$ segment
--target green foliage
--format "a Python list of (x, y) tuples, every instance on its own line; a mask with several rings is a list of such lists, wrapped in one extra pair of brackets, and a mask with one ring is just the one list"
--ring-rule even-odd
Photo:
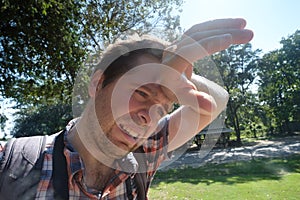
[(20, 116), (15, 122), (15, 126), (12, 134), (16, 137), (28, 136), (39, 135), (47, 135), (55, 133), (65, 128), (66, 124), (74, 117), (70, 114), (72, 113), (71, 106), (60, 103), (50, 106), (42, 106), (34, 110), (25, 109), (18, 112)]
[(207, 77), (211, 80), (221, 83), (230, 95), (227, 110), (227, 118), (226, 122), (227, 126), (234, 128), (236, 135), (237, 141), (240, 142), (241, 128), (252, 122), (256, 113), (254, 112), (259, 110), (255, 95), (251, 90), (254, 82), (256, 78), (258, 57), (260, 51), (258, 50), (253, 51), (250, 43), (244, 45), (234, 45), (223, 51), (214, 55), (212, 55), (211, 60), (208, 59), (198, 62), (198, 67), (199, 73)]
[(122, 0), (111, 0), (105, 1), (101, 0), (95, 1), (88, 1), (82, 9), (82, 17), (86, 20), (82, 22), (83, 29), (83, 33), (86, 37), (91, 39), (90, 44), (94, 47), (96, 51), (101, 51), (104, 45), (112, 43), (117, 39), (124, 36), (125, 34), (134, 32), (140, 34), (148, 33), (152, 31), (156, 28), (159, 28), (159, 35), (164, 37), (163, 29), (168, 35), (170, 31), (174, 34), (176, 30), (180, 30), (179, 21), (179, 16), (174, 15), (174, 9), (178, 11), (184, 0), (167, 0), (163, 1), (159, 0), (132, 0), (128, 1)]
[(8, 119), (6, 115), (2, 113), (0, 113), (0, 128), (3, 132), (4, 131), (5, 125), (5, 124)]
[[(8, 119), (6, 115), (3, 111), (4, 109), (5, 111), (3, 100), (4, 99), (0, 98), (0, 131), (4, 132), (5, 130), (6, 123)], [(5, 138), (5, 133), (4, 136)]]
[[(12, 98), (22, 110), (19, 115), (15, 132), (16, 135), (31, 134), (45, 134), (61, 126), (61, 124), (52, 124), (48, 121), (50, 129), (33, 126), (34, 119), (44, 119), (47, 115), (46, 111), (50, 111), (59, 101), (62, 105), (71, 105), (73, 88), (76, 79), (87, 83), (87, 74), (79, 74), (83, 77), (76, 78), (88, 54), (100, 54), (106, 45), (133, 32), (140, 34), (152, 32), (156, 27), (160, 29), (157, 33), (165, 37), (172, 35), (174, 40), (176, 32), (180, 31), (179, 17), (174, 14), (174, 9), (178, 12), (183, 0), (168, 0), (164, 1), (156, 0), (79, 0), (29, 0), (25, 2), (20, 0), (4, 0), (0, 6), (0, 95), (6, 98)], [(63, 115), (65, 113), (59, 113), (55, 116)], [(87, 95), (86, 91), (80, 95)], [(44, 122), (38, 122), (44, 126)], [(57, 118), (52, 120), (58, 122)]]
[(267, 113), (269, 119), (268, 123), (270, 127), (274, 127), (278, 132), (289, 132), (289, 122), (296, 121), (300, 122), (300, 32), (299, 30), (287, 38), (283, 38), (281, 42), (283, 46), (278, 50), (273, 51), (263, 56), (262, 60), (259, 64), (259, 74), (260, 80), (259, 95), (260, 101), (264, 104), (266, 113)]
[(283, 134), (286, 132), (292, 132), (295, 127), (300, 121), (300, 32), (299, 30), (287, 38), (283, 38), (281, 42), (282, 48), (265, 54), (262, 58), (258, 57), (260, 50), (252, 51), (250, 44), (236, 46), (232, 46), (228, 49), (212, 56), (211, 59), (206, 59), (197, 63), (197, 72), (223, 85), (230, 95), (227, 111), (227, 118), (226, 122), (227, 126), (234, 128), (236, 137), (239, 142), (242, 133), (245, 133), (247, 137), (252, 136), (256, 137), (265, 136), (265, 132), (273, 133), (275, 132)]
[(79, 1), (74, 1), (54, 0), (48, 1), (36, 1), (30, 0), (25, 2), (17, 0), (13, 1), (6, 0), (1, 4), (0, 23), (0, 46), (1, 50), (0, 59), (0, 91), (3, 96), (15, 99), (20, 105), (37, 104), (45, 104), (53, 102), (57, 99), (64, 101), (68, 101), (76, 73), (85, 54), (85, 50), (81, 47), (86, 44), (79, 40), (81, 36), (79, 24), (81, 20), (79, 14), (81, 6)]
[(178, 9), (183, 0), (169, 0), (165, 1), (153, 0), (132, 0), (128, 1), (120, 0), (110, 0), (106, 1), (102, 0), (52, 0), (48, 1), (44, 0), (37, 1), (29, 0), (25, 2), (18, 0), (4, 0), (1, 5), (0, 22), (0, 92), (4, 97), (13, 98), (20, 105), (54, 104), (57, 99), (67, 104), (71, 102), (72, 89), (78, 70), (86, 57), (87, 53), (98, 53), (102, 51), (104, 46), (118, 38), (129, 31), (135, 31), (141, 34), (147, 33), (156, 27), (163, 29), (171, 28), (174, 32), (179, 26), (179, 20), (178, 16), (173, 16), (172, 12), (174, 8)]

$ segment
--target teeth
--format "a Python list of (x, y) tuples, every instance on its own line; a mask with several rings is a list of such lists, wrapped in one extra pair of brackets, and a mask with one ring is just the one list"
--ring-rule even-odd
[(135, 139), (137, 139), (137, 135), (139, 134), (135, 133), (134, 132), (134, 131), (129, 128), (124, 126), (125, 125), (120, 124), (121, 129), (128, 135), (134, 138)]

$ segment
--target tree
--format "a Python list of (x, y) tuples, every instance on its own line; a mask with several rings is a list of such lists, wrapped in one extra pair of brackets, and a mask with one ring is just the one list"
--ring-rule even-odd
[[(183, 0), (167, 0), (163, 1), (159, 0), (132, 0), (128, 1), (120, 0), (108, 0), (104, 1), (90, 0), (82, 9), (82, 17), (86, 20), (82, 22), (84, 36), (90, 39), (90, 44), (94, 47), (96, 51), (101, 51), (104, 45), (108, 43), (112, 43), (117, 39), (128, 33), (134, 32), (140, 34), (148, 33), (152, 31), (156, 28), (159, 28), (159, 35), (161, 36), (167, 36), (166, 39), (176, 39), (171, 37), (170, 30), (174, 34), (177, 30), (181, 30), (179, 24), (179, 16), (177, 15), (173, 16), (174, 8), (180, 12), (182, 11), (179, 9), (183, 2)], [(162, 31), (166, 31), (166, 35)]]
[(0, 37), (0, 47), (1, 51), (0, 56), (0, 90), (2, 95), (8, 98), (12, 98), (21, 105), (46, 104), (51, 104), (56, 97), (67, 102), (70, 91), (72, 91), (72, 87), (76, 73), (85, 54), (85, 50), (81, 47), (85, 44), (80, 40), (80, 28), (78, 22), (80, 20), (80, 2), (55, 0), (51, 1), (24, 1), (9, 1), (5, 0), (1, 6)]
[(298, 29), (294, 34), (281, 40), (282, 48), (271, 52), (263, 56), (262, 60), (259, 64), (259, 78), (260, 76), (259, 93), (260, 99), (268, 109), (267, 112), (268, 115), (270, 128), (274, 128), (280, 133), (289, 132), (289, 123), (292, 121), (296, 121), (300, 122), (300, 32)]
[(21, 105), (52, 104), (58, 100), (67, 103), (71, 103), (71, 98), (72, 88), (79, 68), (82, 64), (88, 52), (100, 53), (105, 44), (113, 42), (114, 40), (130, 30), (134, 30), (138, 33), (147, 33), (156, 27), (177, 29), (179, 26), (179, 18), (171, 14), (174, 7), (177, 8), (182, 4), (182, 0), (169, 0), (165, 1), (155, 0), (132, 0), (128, 1), (120, 0), (52, 0), (48, 1), (44, 0), (37, 1), (33, 0), (29, 0), (25, 2), (18, 0), (4, 0), (1, 5), (0, 22), (0, 91), (2, 95), (7, 98), (12, 98)]
[(70, 105), (62, 104), (55, 105), (50, 105), (52, 106), (47, 105), (39, 107), (35, 111), (33, 107), (32, 110), (26, 109), (22, 109), (16, 113), (20, 116), (15, 120), (15, 126), (12, 134), (16, 137), (52, 134), (64, 129), (67, 123), (73, 118)]
[[(4, 132), (5, 126), (5, 124), (8, 119), (6, 115), (2, 113), (0, 113), (0, 130)], [(5, 133), (4, 136), (5, 138)]]
[[(257, 68), (256, 66), (259, 59), (258, 55), (260, 52), (260, 50), (253, 51), (250, 43), (243, 45), (234, 45), (225, 50), (211, 56), (210, 64), (206, 61), (201, 61), (198, 63), (199, 69), (199, 73), (207, 77), (220, 77), (218, 81), (219, 83), (223, 84), (230, 96), (227, 108), (227, 116), (226, 123), (229, 127), (233, 127), (235, 132), (238, 143), (241, 143), (241, 129), (247, 125), (251, 120), (249, 114), (249, 109), (254, 108), (247, 105), (250, 103), (253, 104), (254, 95), (251, 91), (251, 86), (253, 85), (256, 75)], [(218, 70), (211, 70), (209, 66), (215, 66)], [(213, 81), (218, 78), (212, 78)]]
[(0, 99), (0, 132), (4, 132), (3, 139), (5, 139), (6, 135), (5, 131), (6, 123), (8, 119), (7, 114), (4, 112), (6, 108), (5, 109), (6, 104), (5, 106), (6, 102), (1, 98)]
[[(18, 130), (26, 132), (24, 128), (30, 119), (44, 119), (49, 122), (44, 116), (46, 110), (50, 111), (53, 107), (63, 107), (72, 104), (72, 92), (75, 81), (81, 67), (89, 54), (99, 55), (108, 43), (112, 43), (115, 39), (126, 37), (126, 34), (134, 32), (138, 34), (148, 33), (158, 28), (166, 31), (159, 31), (160, 35), (167, 37), (171, 35), (176, 38), (176, 31), (180, 31), (179, 20), (173, 9), (178, 10), (184, 0), (131, 0), (127, 1), (121, 0), (52, 0), (48, 1), (44, 0), (37, 1), (33, 0), (24, 1), (16, 0), (3, 0), (0, 9), (0, 95), (6, 98), (11, 98), (17, 102), (17, 107), (21, 109), (15, 132), (18, 136)], [(41, 134), (45, 133), (44, 128), (33, 126)], [(56, 124), (54, 128), (48, 130), (53, 130), (60, 126)], [(27, 133), (33, 133), (32, 129), (28, 129)], [(40, 126), (44, 126), (44, 122), (39, 122)], [(86, 80), (86, 73), (82, 79)], [(64, 110), (58, 108), (56, 112)], [(61, 115), (57, 113), (56, 119)]]

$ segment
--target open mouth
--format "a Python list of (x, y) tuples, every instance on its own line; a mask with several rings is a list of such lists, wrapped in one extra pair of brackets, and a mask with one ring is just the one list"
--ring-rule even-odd
[(145, 139), (149, 136), (150, 132), (154, 131), (152, 127), (152, 124), (146, 125), (142, 125), (137, 123), (133, 120), (129, 114), (128, 115), (124, 115), (116, 119), (115, 123), (120, 131), (123, 133), (124, 139), (129, 140), (125, 143), (130, 143), (130, 145), (134, 145), (140, 141), (144, 140)]
[(139, 139), (138, 138), (138, 136), (137, 138), (138, 134), (133, 132), (129, 127), (126, 127), (122, 124), (119, 125), (119, 126), (124, 133), (131, 137), (135, 140)]

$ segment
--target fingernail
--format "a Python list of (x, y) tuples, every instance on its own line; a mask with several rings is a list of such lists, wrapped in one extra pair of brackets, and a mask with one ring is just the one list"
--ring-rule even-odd
[(238, 19), (240, 22), (240, 27), (241, 29), (245, 28), (247, 23), (245, 19), (241, 18), (238, 18)]

